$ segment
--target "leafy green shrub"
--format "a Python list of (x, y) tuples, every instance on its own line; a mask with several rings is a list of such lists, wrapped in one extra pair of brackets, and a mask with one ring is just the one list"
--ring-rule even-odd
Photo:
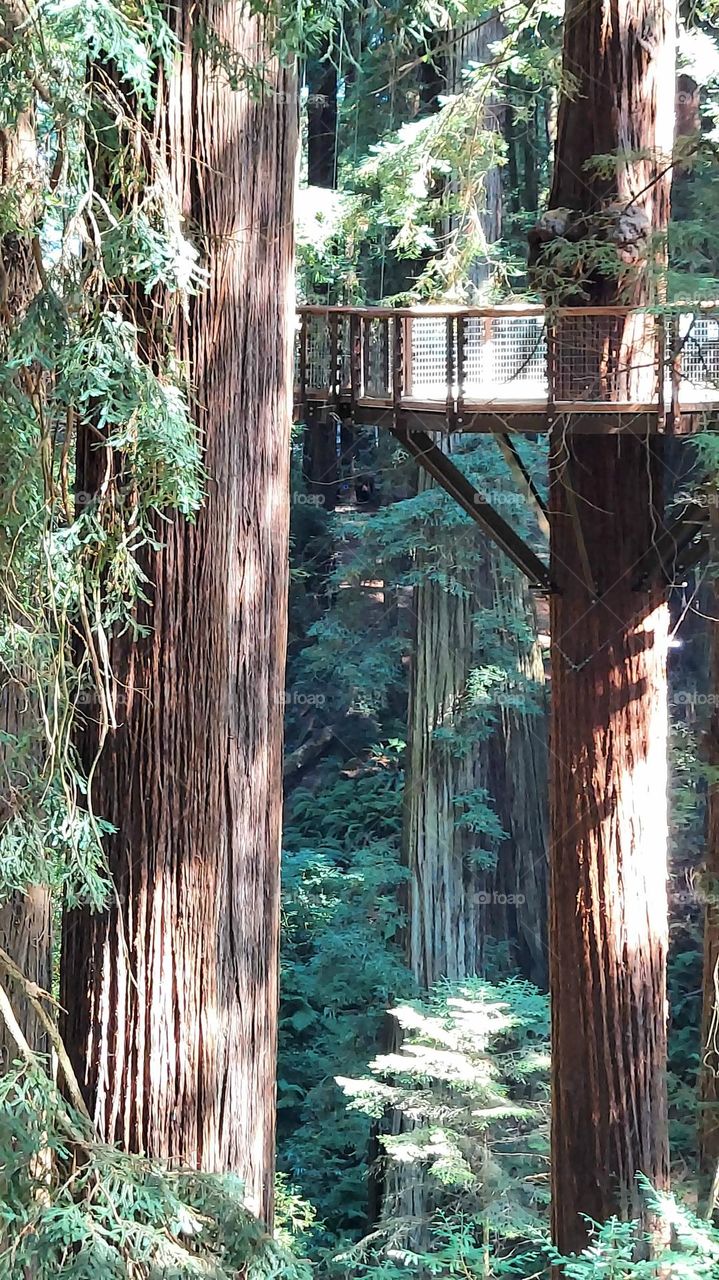
[(565, 1257), (548, 1245), (547, 1252), (550, 1262), (571, 1280), (651, 1280), (666, 1277), (678, 1280), (708, 1280), (719, 1274), (719, 1232), (708, 1222), (699, 1218), (673, 1196), (654, 1191), (646, 1179), (638, 1175), (649, 1206), (655, 1212), (660, 1235), (666, 1233), (670, 1243), (655, 1252), (651, 1259), (639, 1257), (637, 1222), (624, 1223), (613, 1217), (603, 1224), (592, 1223), (590, 1243), (581, 1254)]
[[(510, 1257), (516, 1274), (536, 1267), (537, 1242), (545, 1232), (548, 1195), (548, 1007), (546, 997), (524, 981), (510, 981), (494, 986), (475, 978), (459, 984), (441, 984), (424, 1003), (410, 1003), (392, 1011), (403, 1033), (401, 1049), (374, 1059), (366, 1078), (340, 1081), (354, 1108), (380, 1120), (400, 1114), (405, 1123), (381, 1135), (386, 1172), (405, 1170), (395, 1182), (400, 1191), (388, 1200), (380, 1228), (340, 1260), (354, 1272), (355, 1265), (373, 1275), (390, 1275), (392, 1266), (416, 1268), (443, 1275), (499, 1274)], [(413, 1203), (420, 1207), (421, 1219), (414, 1223), (405, 1213), (407, 1185), (414, 1187)]]
[[(0, 1280), (131, 1280), (269, 1280), (305, 1280), (310, 1269), (269, 1236), (244, 1206), (241, 1181), (230, 1175), (211, 1175), (167, 1166), (93, 1142), (84, 1119), (71, 1110), (42, 1070), (16, 1065), (0, 1079)], [(291, 1205), (287, 1195), (279, 1203)]]
[[(367, 1153), (371, 1121), (364, 1115), (348, 1112), (334, 1076), (362, 1071), (368, 1056), (379, 1048), (386, 1005), (400, 993), (412, 991), (412, 980), (401, 959), (400, 938), (404, 917), (397, 895), (405, 874), (400, 864), (398, 837), (401, 792), (397, 775), (379, 772), (325, 786), (317, 796), (299, 789), (290, 798), (283, 865), (283, 925), (278, 1098), (279, 1165), (317, 1208), (317, 1233), (326, 1242), (336, 1242), (338, 1232), (360, 1232), (367, 1224)], [(322, 845), (307, 848), (312, 829)]]

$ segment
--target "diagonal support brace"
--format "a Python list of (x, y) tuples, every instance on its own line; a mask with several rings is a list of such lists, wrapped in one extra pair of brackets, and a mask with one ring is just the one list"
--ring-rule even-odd
[(540, 494), (513, 441), (508, 433), (498, 432), (494, 438), (505, 459), (506, 464), (534, 511), (538, 526), (543, 534), (549, 539), (550, 527), (547, 509)]
[(536, 554), (483, 498), (471, 482), (425, 432), (409, 430), (399, 424), (392, 429), (394, 436), (427, 473), (437, 482), (500, 548), (538, 590), (549, 593), (556, 591), (548, 568)]
[(665, 526), (645, 554), (637, 567), (636, 577), (632, 588), (641, 591), (655, 566), (658, 565), (666, 581), (673, 581), (674, 568), (686, 567), (679, 564), (683, 554), (705, 529), (708, 518), (707, 508), (697, 503), (686, 503), (677, 516), (669, 525)]

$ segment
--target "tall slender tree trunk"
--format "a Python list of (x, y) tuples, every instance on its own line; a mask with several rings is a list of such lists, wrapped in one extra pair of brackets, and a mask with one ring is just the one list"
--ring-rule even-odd
[[(180, 46), (175, 68), (161, 90), (156, 131), (187, 225), (203, 252), (209, 283), (175, 322), (177, 349), (189, 372), (197, 421), (205, 446), (208, 496), (195, 524), (157, 521), (162, 550), (145, 556), (148, 601), (137, 609), (146, 634), (114, 638), (111, 655), (115, 679), (125, 701), (123, 722), (107, 741), (95, 775), (93, 808), (118, 829), (106, 844), (117, 897), (105, 913), (73, 912), (64, 926), (62, 979), (66, 1037), (100, 1135), (136, 1151), (242, 1175), (249, 1206), (271, 1223), (273, 1194), (283, 687), (286, 633), (293, 250), (292, 217), (297, 113), (293, 75), (274, 66), (264, 25), (237, 0), (225, 5), (210, 0), (198, 10), (186, 2), (168, 13)], [(265, 61), (269, 84), (261, 94), (234, 88), (199, 50), (192, 23), (202, 20), (239, 60)], [(78, 452), (78, 484), (92, 491), (103, 452), (87, 437)], [(83, 750), (91, 758), (98, 743), (90, 725)]]
[[(499, 706), (478, 733), (478, 719), (472, 715), (470, 689), (473, 670), (481, 665), (487, 627), (497, 625), (500, 610), (506, 637), (521, 631), (516, 622), (529, 619), (531, 608), (526, 591), (493, 547), (470, 532), (458, 556), (462, 534), (438, 527), (433, 534), (433, 550), (416, 565), (425, 574), (414, 590), (415, 636), (410, 688), (402, 853), (407, 869), (407, 959), (419, 986), (426, 991), (443, 979), (456, 982), (489, 971), (510, 957), (536, 982), (546, 982), (546, 748), (541, 717), (516, 706)], [(413, 1223), (407, 1237), (408, 1248), (422, 1246), (432, 1195), (420, 1166), (393, 1168), (384, 1188), (388, 1212)], [(505, 837), (485, 837), (461, 825), (464, 797), (474, 802), (484, 792)], [(545, 674), (537, 643), (518, 642), (513, 658), (518, 675), (541, 686)], [(392, 1119), (395, 1133), (412, 1127), (411, 1122), (397, 1112)], [(398, 1048), (397, 1027), (391, 1048)], [(452, 590), (441, 578), (453, 580)], [(487, 856), (493, 850), (496, 864)]]
[(473, 751), (458, 751), (450, 736), (458, 727), (473, 658), (473, 610), (476, 603), (466, 576), (456, 564), (452, 537), (438, 528), (436, 539), (442, 554), (432, 553), (431, 569), (456, 577), (463, 591), (454, 594), (430, 572), (414, 589), (415, 638), (408, 713), (408, 735), (403, 834), (404, 858), (409, 871), (407, 959), (420, 986), (428, 989), (442, 978), (454, 980), (479, 971), (481, 949), (477, 931), (479, 882), (471, 863), (464, 857), (466, 840), (457, 825), (460, 813), (455, 800), (473, 789)]
[[(701, 1172), (707, 1185), (714, 1179), (719, 1169), (719, 705), (713, 702), (706, 740), (708, 761), (711, 770), (707, 795), (707, 841), (703, 876), (705, 900), (701, 1061), (699, 1077), (699, 1147)], [(719, 625), (715, 622), (711, 627), (710, 688), (715, 699), (719, 690)], [(719, 583), (714, 581), (712, 617), (716, 618), (719, 605)], [(712, 509), (715, 548), (719, 524), (716, 511)]]
[[(443, 978), (454, 980), (487, 971), (493, 944), (505, 949), (533, 981), (546, 982), (546, 900), (547, 882), (546, 747), (541, 716), (516, 706), (499, 705), (478, 739), (467, 743), (469, 716), (469, 687), (473, 669), (481, 664), (482, 618), (495, 620), (497, 609), (502, 609), (507, 637), (516, 632), (518, 619), (531, 621), (531, 605), (524, 587), (489, 543), (477, 547), (477, 563), (469, 570), (455, 563), (456, 536), (438, 531), (436, 540), (443, 554), (438, 567), (457, 578), (463, 592), (450, 591), (431, 574), (415, 588), (415, 649), (410, 689), (403, 853), (409, 870), (408, 959), (419, 984), (427, 989)], [(505, 837), (488, 841), (461, 826), (463, 796), (485, 791)], [(521, 643), (512, 655), (519, 676), (541, 689), (545, 673), (536, 642)], [(494, 847), (495, 867), (477, 857), (477, 846)], [(432, 570), (438, 569), (437, 549), (432, 552)]]
[[(39, 288), (39, 281), (31, 243), (36, 215), (37, 154), (33, 111), (20, 113), (14, 130), (0, 130), (0, 178), (3, 190), (14, 193), (22, 221), (26, 221), (26, 234), (8, 233), (0, 240), (2, 280), (0, 287), (0, 348), (4, 352), (7, 340)], [(36, 884), (23, 893), (14, 893), (0, 908), (0, 944), (28, 979), (47, 991), (52, 983), (51, 907), (49, 889)], [(12, 743), (19, 736), (33, 737), (32, 726), (37, 723), (31, 673), (17, 673), (18, 679), (5, 675), (0, 683), (0, 729), (6, 737), (0, 752), (0, 828), (13, 819), (14, 797), (22, 793), (24, 782)], [(0, 979), (11, 988), (14, 1010), (22, 1031), (31, 1048), (42, 1054), (49, 1050), (47, 1035), (23, 995), (3, 973)], [(0, 1023), (0, 1071), (17, 1056), (17, 1045), (7, 1034), (4, 1023)], [(14, 24), (7, 15), (1, 26), (9, 44), (15, 39)], [(3, 595), (1, 608), (12, 616), (11, 591)], [(2, 546), (4, 563), (11, 554), (10, 546)], [(38, 422), (38, 450), (41, 445), (41, 426)]]
[[(491, 275), (490, 246), (501, 238), (503, 203), (501, 170), (499, 165), (494, 165), (485, 173), (477, 216), (488, 250), (487, 256), (478, 258), (470, 267), (470, 280), (476, 287), (487, 283)], [(452, 92), (459, 93), (463, 87), (463, 73), (471, 64), (481, 64), (489, 61), (491, 46), (501, 38), (503, 31), (501, 19), (495, 16), (478, 23), (476, 18), (471, 19), (459, 35), (454, 46), (451, 67)], [(482, 129), (500, 134), (504, 124), (507, 107), (495, 98), (489, 98), (484, 105)]]
[(338, 79), (336, 66), (329, 56), (329, 40), (324, 40), (316, 58), (308, 59), (306, 70), (307, 99), (307, 137), (308, 181), (310, 185), (330, 189), (336, 186), (338, 107), (337, 93)]
[[(655, 569), (643, 589), (634, 589), (638, 562), (649, 551), (661, 512), (660, 454), (649, 435), (574, 435), (572, 418), (557, 423), (552, 435), (550, 514), (552, 543), (552, 711), (550, 735), (551, 841), (550, 975), (553, 1046), (552, 1177), (554, 1238), (562, 1251), (582, 1249), (588, 1236), (583, 1214), (601, 1220), (614, 1213), (646, 1219), (634, 1177), (639, 1170), (661, 1188), (668, 1178), (665, 1068), (667, 647), (668, 615), (664, 589)], [(533, 240), (540, 267), (558, 227), (568, 241), (599, 235), (617, 246), (617, 277), (598, 273), (583, 284), (590, 303), (644, 303), (653, 298), (652, 277), (668, 215), (673, 96), (674, 14), (661, 0), (567, 1), (563, 68), (576, 87), (560, 104), (551, 212)], [(633, 369), (634, 338), (631, 321), (609, 323), (604, 343), (583, 342), (591, 377), (607, 398), (637, 390), (643, 374)], [(571, 396), (575, 347), (571, 320), (557, 331), (556, 376), (566, 399)], [(607, 376), (603, 352), (619, 343), (628, 355), (622, 381)], [(591, 158), (616, 155), (616, 164), (592, 169)]]

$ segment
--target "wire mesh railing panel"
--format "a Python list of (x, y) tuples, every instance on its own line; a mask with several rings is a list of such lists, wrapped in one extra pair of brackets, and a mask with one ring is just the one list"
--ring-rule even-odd
[(393, 355), (389, 319), (374, 317), (367, 317), (364, 324), (363, 347), (363, 369), (364, 395), (370, 398), (387, 399), (392, 393)]
[(588, 314), (580, 312), (576, 316), (565, 313), (555, 321), (553, 331), (553, 354), (550, 381), (554, 401), (578, 404), (583, 402), (629, 404), (656, 402), (659, 383), (659, 358), (657, 323), (654, 316), (638, 312), (623, 314)]
[(679, 353), (679, 374), (686, 391), (715, 391), (719, 386), (719, 317), (686, 314), (677, 317), (675, 339)]
[(465, 326), (464, 398), (468, 401), (489, 401), (497, 399), (542, 400), (547, 398), (547, 349), (545, 320), (543, 315), (519, 315), (515, 316), (502, 316), (468, 317)]
[(447, 369), (448, 343), (447, 322), (444, 317), (413, 317), (410, 326), (411, 336), (410, 345), (411, 349), (409, 381), (406, 394), (416, 399), (446, 401), (448, 388)]
[(325, 317), (321, 316), (309, 315), (307, 319), (306, 340), (306, 391), (331, 391), (331, 342), (329, 326)]

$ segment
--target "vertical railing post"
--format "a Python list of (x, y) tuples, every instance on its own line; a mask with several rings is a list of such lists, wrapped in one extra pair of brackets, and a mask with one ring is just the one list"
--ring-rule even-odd
[(412, 332), (412, 317), (402, 317), (403, 333), (403, 395), (407, 397), (411, 396), (413, 384), (413, 358), (414, 348)]
[(485, 315), (483, 319), (482, 330), (483, 335), (482, 340), (482, 356), (481, 365), (482, 375), (485, 385), (493, 384), (495, 371), (492, 338), (492, 319), (491, 315)]
[(363, 317), (362, 322), (362, 365), (363, 371), (361, 380), (363, 389), (363, 394), (372, 395), (371, 339), (372, 329), (372, 319), (369, 317)]
[(466, 363), (466, 319), (462, 314), (456, 317), (456, 343), (457, 359), (456, 382), (457, 386), (456, 401), (456, 425), (460, 430), (464, 424), (465, 371)]
[(669, 417), (669, 431), (674, 432), (680, 427), (681, 413), (680, 397), (681, 379), (682, 355), (683, 343), (680, 330), (680, 316), (678, 312), (671, 316), (671, 338), (670, 343), (671, 365), (671, 407)]
[(656, 395), (657, 403), (657, 431), (662, 432), (666, 426), (665, 398), (664, 389), (664, 378), (666, 343), (665, 321), (663, 315), (659, 315), (656, 319), (655, 338)]
[(389, 319), (382, 318), (379, 323), (379, 327), (381, 338), (382, 378), (382, 397), (391, 394), (392, 382), (390, 375), (390, 351), (391, 347), (390, 328), (390, 323)]
[(362, 336), (363, 318), (353, 313), (350, 317), (350, 401), (353, 412), (357, 401), (363, 396), (362, 361)]
[(308, 316), (304, 311), (301, 316), (300, 331), (299, 374), (300, 387), (299, 404), (302, 420), (306, 419), (307, 397), (307, 362), (308, 330)]
[(454, 383), (455, 379), (455, 328), (453, 316), (448, 316), (446, 320), (446, 334), (445, 338), (446, 346), (446, 414), (448, 431), (453, 431), (455, 426), (456, 412)]
[(393, 320), (392, 396), (393, 418), (394, 426), (398, 425), (401, 413), (403, 393), (404, 342), (405, 338), (404, 325), (404, 317), (396, 316)]
[(551, 419), (554, 415), (557, 357), (556, 324), (552, 314), (548, 310), (545, 314), (547, 361), (547, 399), (548, 415)]
[(328, 318), (330, 338), (329, 402), (335, 406), (339, 397), (339, 383), (340, 379), (339, 364), (339, 317), (337, 312), (330, 312)]

